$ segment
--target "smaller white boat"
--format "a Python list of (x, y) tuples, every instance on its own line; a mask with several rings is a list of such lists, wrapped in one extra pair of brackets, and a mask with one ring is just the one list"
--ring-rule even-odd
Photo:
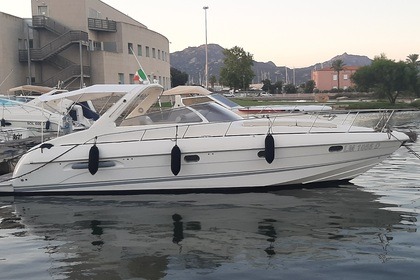
[[(74, 101), (64, 98), (60, 98), (61, 94), (69, 92), (65, 90), (59, 90), (52, 88), (26, 85), (10, 89), (9, 91), (11, 95), (0, 98), (0, 123), (2, 128), (27, 129), (30, 136), (40, 136), (53, 137), (59, 135), (71, 133), (72, 131), (85, 129), (91, 126), (94, 121), (99, 117), (92, 103), (90, 102), (82, 102)], [(47, 102), (41, 101), (40, 96), (51, 96), (55, 96), (54, 100)], [(26, 92), (26, 94), (16, 96), (17, 92)]]
[[(68, 92), (67, 90), (64, 90), (46, 87), (29, 85), (25, 85), (9, 89), (9, 92), (17, 102), (19, 101), (28, 105), (38, 107), (48, 112), (57, 113), (63, 116), (71, 117), (72, 126), (70, 131), (73, 130), (78, 130), (85, 129), (91, 126), (94, 121), (99, 117), (94, 106), (91, 101), (82, 102), (74, 101), (63, 98), (59, 98), (60, 94)], [(51, 95), (56, 95), (55, 99), (49, 102), (43, 102), (40, 100), (40, 96), (49, 96)], [(66, 134), (69, 131), (65, 131)]]
[(55, 133), (59, 132), (64, 133), (69, 133), (72, 129), (72, 124), (70, 118), (62, 115), (56, 112), (53, 112), (41, 107), (32, 104), (31, 102), (25, 103), (8, 99), (0, 98), (0, 115), (1, 127), (22, 128), (30, 130), (34, 136), (37, 136), (49, 133)]
[(34, 136), (32, 132), (28, 129), (26, 128), (4, 127), (0, 127), (0, 143), (10, 142), (18, 140), (26, 139), (32, 136)]

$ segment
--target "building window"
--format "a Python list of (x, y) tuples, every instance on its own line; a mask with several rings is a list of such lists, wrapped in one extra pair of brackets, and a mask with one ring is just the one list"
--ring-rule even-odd
[(146, 57), (150, 57), (150, 49), (147, 45), (146, 48)]
[(134, 74), (129, 74), (129, 80), (130, 84), (134, 84)]
[(30, 77), (32, 78), (26, 77), (26, 82), (27, 80), (26, 84), (35, 84), (36, 80), (35, 81), (35, 77)]
[(118, 73), (118, 83), (120, 84), (124, 84), (124, 73)]
[(152, 57), (155, 58), (156, 58), (156, 49), (154, 48), (152, 48)]
[(137, 51), (138, 56), (142, 56), (142, 45), (137, 45), (137, 47), (138, 53)]
[(333, 80), (336, 81), (337, 79), (337, 75), (335, 75), (337, 74), (333, 75)]
[(103, 47), (102, 50), (110, 52), (112, 52), (116, 53), (117, 51), (117, 46), (116, 42), (102, 42)]
[(99, 51), (103, 50), (102, 42), (94, 41), (92, 43), (92, 50), (95, 51)]
[(128, 54), (133, 54), (133, 44), (132, 43), (128, 43)]
[(46, 6), (38, 6), (38, 15), (48, 16), (48, 7)]
[(346, 74), (344, 74), (343, 77), (344, 80), (348, 80), (348, 75)]
[(158, 48), (158, 58), (160, 61), (161, 57), (161, 52)]

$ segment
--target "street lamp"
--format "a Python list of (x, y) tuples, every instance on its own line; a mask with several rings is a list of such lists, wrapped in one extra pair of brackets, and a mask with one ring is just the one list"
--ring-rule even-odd
[(207, 9), (209, 8), (208, 6), (204, 6), (203, 8), (205, 13), (205, 86), (207, 90), (208, 88), (208, 56), (207, 39)]

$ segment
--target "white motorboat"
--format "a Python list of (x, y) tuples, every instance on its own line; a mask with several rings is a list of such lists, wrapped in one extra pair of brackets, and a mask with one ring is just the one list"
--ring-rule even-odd
[[(73, 130), (81, 130), (89, 127), (98, 117), (96, 110), (91, 102), (82, 102), (69, 100), (65, 98), (58, 98), (61, 94), (69, 91), (46, 87), (29, 85), (25, 85), (9, 89), (9, 92), (15, 101), (20, 101), (20, 107), (30, 105), (27, 107), (39, 108), (35, 114), (40, 112), (44, 115), (50, 116), (55, 114), (62, 115), (57, 118), (59, 119), (65, 117), (61, 128), (66, 133)], [(42, 95), (46, 96), (51, 95), (55, 95), (54, 100), (47, 102), (42, 102), (39, 97)], [(69, 128), (67, 122), (71, 122), (72, 126)]]
[[(233, 188), (278, 187), (294, 184), (302, 184), (352, 179), (385, 159), (409, 139), (405, 133), (384, 130), (376, 131), (370, 128), (350, 126), (299, 118), (258, 118), (245, 119), (214, 102), (209, 102), (165, 110), (161, 110), (153, 106), (162, 94), (162, 86), (155, 84), (143, 85), (97, 85), (66, 93), (63, 97), (73, 100), (83, 101), (102, 98), (113, 102), (117, 94), (121, 96), (90, 128), (56, 138), (32, 148), (20, 159), (9, 182), (0, 187), (1, 192), (30, 193), (67, 193), (163, 191)], [(54, 94), (40, 98), (45, 102), (54, 100)]]
[(31, 132), (32, 136), (38, 136), (42, 134), (67, 131), (72, 129), (70, 118), (67, 118), (61, 114), (46, 109), (33, 104), (30, 102), (26, 103), (13, 100), (0, 98), (0, 103), (1, 127), (22, 128), (27, 129)]

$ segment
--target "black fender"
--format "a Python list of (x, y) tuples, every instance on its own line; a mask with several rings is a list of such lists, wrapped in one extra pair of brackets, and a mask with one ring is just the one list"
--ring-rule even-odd
[(266, 161), (270, 164), (272, 163), (275, 157), (275, 146), (274, 139), (271, 133), (268, 133), (265, 138), (265, 157)]
[(171, 170), (172, 172), (175, 176), (178, 175), (181, 169), (181, 151), (177, 144), (172, 148), (171, 153)]
[(90, 149), (89, 153), (88, 168), (89, 172), (93, 175), (98, 171), (99, 165), (99, 150), (95, 143)]

